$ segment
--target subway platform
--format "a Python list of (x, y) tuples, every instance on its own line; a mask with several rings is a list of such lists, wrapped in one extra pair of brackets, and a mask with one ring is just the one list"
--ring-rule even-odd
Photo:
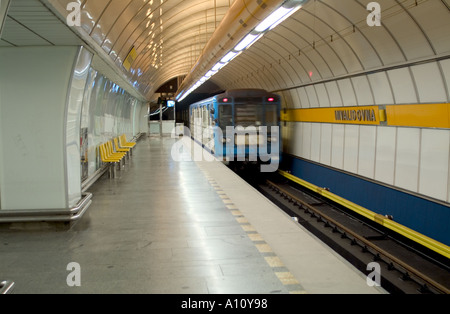
[[(94, 195), (92, 205), (80, 221), (67, 230), (45, 225), (37, 226), (11, 225), (0, 230), (0, 278), (15, 282), (14, 294), (261, 294), (375, 294), (386, 293), (383, 289), (366, 285), (366, 277), (284, 213), (219, 161), (192, 161), (187, 150), (177, 161), (172, 158), (171, 152), (175, 144), (197, 145), (187, 138), (175, 139), (168, 137), (147, 137), (139, 142), (130, 161), (115, 179), (111, 179), (105, 174), (88, 190)], [(79, 266), (78, 273), (73, 273), (72, 262)]]

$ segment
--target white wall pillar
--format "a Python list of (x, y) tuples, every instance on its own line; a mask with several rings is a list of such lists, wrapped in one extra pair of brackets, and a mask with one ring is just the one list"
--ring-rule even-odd
[(28, 47), (0, 48), (0, 111), (0, 185), (1, 211), (60, 209), (68, 209), (80, 200), (80, 155), (79, 142), (80, 112), (86, 74), (90, 64), (90, 57), (79, 53), (81, 48), (74, 46), (68, 47)]

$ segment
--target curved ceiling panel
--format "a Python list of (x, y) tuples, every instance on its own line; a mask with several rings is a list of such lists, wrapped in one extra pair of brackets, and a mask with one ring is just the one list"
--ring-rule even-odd
[[(352, 91), (352, 95), (360, 95), (360, 87), (365, 88), (368, 92), (360, 97), (362, 103), (374, 102), (374, 95), (370, 90), (372, 86), (366, 77), (351, 78), (351, 80), (335, 81), (338, 79), (362, 73), (368, 73), (413, 62), (441, 57), (450, 57), (450, 3), (446, 0), (378, 0), (382, 8), (382, 27), (370, 27), (366, 21), (370, 12), (366, 9), (369, 0), (314, 0), (305, 4), (303, 8), (273, 30), (266, 34), (243, 54), (237, 57), (212, 78), (213, 82), (225, 89), (244, 87), (264, 88), (271, 91), (282, 90), (287, 91), (291, 88), (306, 87), (300, 96), (309, 99), (312, 104), (318, 96), (331, 98), (326, 91), (339, 90), (341, 99)], [(288, 98), (297, 97), (296, 93), (285, 92)], [(307, 89), (312, 83), (315, 88)], [(324, 93), (317, 92), (318, 88)]]
[[(382, 26), (370, 28), (367, 22), (368, 11), (366, 7), (370, 0), (310, 0), (297, 12), (262, 38), (218, 72), (210, 81), (223, 89), (251, 87), (282, 91), (290, 99), (309, 99), (312, 104), (328, 98), (330, 104), (343, 104), (346, 99), (359, 98), (366, 104), (386, 98), (398, 99), (394, 92), (392, 79), (404, 72), (391, 70), (396, 67), (426, 60), (450, 58), (450, 0), (379, 0), (382, 10)], [(95, 51), (94, 66), (112, 70), (112, 74), (139, 96), (151, 100), (159, 86), (176, 77), (188, 76), (183, 85), (191, 86), (206, 73), (199, 73), (208, 70), (232, 47), (284, 0), (53, 0), (13, 0), (2, 35), (1, 46), (82, 44), (77, 35)], [(78, 2), (81, 8), (81, 26), (68, 28), (64, 23), (68, 14), (67, 3)], [(381, 96), (376, 92), (388, 88), (392, 96)], [(379, 73), (366, 77), (354, 77), (365, 73)], [(58, 16), (63, 27), (56, 27), (57, 21), (54, 15)], [(127, 58), (131, 52), (136, 52), (132, 59)], [(368, 90), (367, 94), (361, 94), (360, 89)], [(386, 69), (386, 73), (376, 72)], [(352, 89), (353, 97), (348, 97)], [(54, 14), (48, 13), (48, 7)]]
[[(68, 14), (64, 10), (70, 2), (78, 2), (81, 6), (81, 26), (74, 29), (84, 37), (88, 37), (103, 50), (113, 63), (124, 73), (130, 84), (148, 99), (152, 98), (155, 90), (167, 81), (178, 76), (185, 76), (198, 59), (204, 47), (228, 10), (234, 0), (86, 0), (47, 0), (61, 15)], [(136, 53), (129, 67), (124, 67), (124, 62), (133, 48)]]

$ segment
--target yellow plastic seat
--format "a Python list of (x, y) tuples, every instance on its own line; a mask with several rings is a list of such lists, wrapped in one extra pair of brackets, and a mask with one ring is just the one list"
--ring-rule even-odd
[(116, 153), (117, 152), (123, 152), (127, 153), (130, 152), (131, 148), (120, 148), (118, 142), (118, 138), (114, 138), (114, 144)]
[(102, 162), (109, 163), (118, 163), (120, 162), (122, 158), (112, 157), (108, 155), (107, 151), (106, 144), (101, 144), (100, 147), (100, 154)]
[(120, 152), (114, 152), (111, 141), (108, 141), (106, 144), (108, 156), (111, 157), (116, 157), (122, 159), (126, 156), (126, 153)]
[(116, 176), (116, 165), (119, 165), (119, 171), (121, 167), (121, 162), (122, 158), (112, 157), (108, 155), (107, 150), (107, 145), (105, 144), (101, 144), (100, 147), (100, 154), (102, 162), (107, 163), (109, 166), (109, 174), (111, 178), (117, 177)]
[(122, 148), (134, 148), (136, 144), (137, 143), (127, 142), (125, 134), (124, 134), (119, 137), (119, 143)]

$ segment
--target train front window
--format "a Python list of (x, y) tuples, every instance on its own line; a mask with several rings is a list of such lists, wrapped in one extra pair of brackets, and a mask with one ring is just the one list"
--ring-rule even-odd
[(263, 109), (261, 105), (249, 104), (236, 104), (235, 107), (235, 125), (244, 127), (253, 126), (257, 127), (263, 125)]
[(274, 104), (266, 104), (265, 109), (265, 125), (270, 127), (271, 126), (277, 126), (278, 124), (278, 106)]
[(222, 128), (223, 132), (225, 132), (227, 126), (231, 126), (233, 125), (232, 116), (232, 106), (230, 105), (219, 105), (219, 127)]

